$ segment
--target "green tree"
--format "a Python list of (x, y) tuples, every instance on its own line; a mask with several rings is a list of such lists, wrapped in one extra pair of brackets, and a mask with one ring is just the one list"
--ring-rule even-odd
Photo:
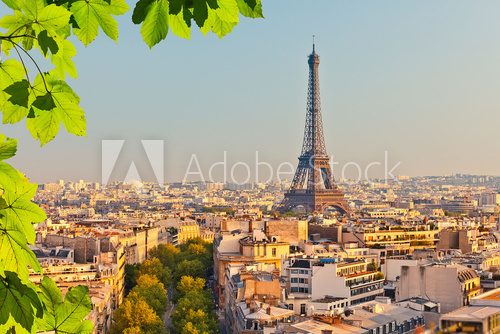
[[(113, 40), (117, 40), (119, 31), (116, 17), (125, 14), (129, 9), (126, 0), (1, 0), (2, 17), (0, 17), (0, 111), (3, 115), (2, 122), (6, 124), (18, 123), (24, 120), (29, 133), (43, 146), (54, 139), (62, 126), (70, 133), (79, 136), (86, 135), (86, 119), (78, 96), (66, 81), (67, 76), (77, 78), (77, 70), (73, 60), (77, 52), (73, 42), (77, 39), (86, 46), (90, 45), (101, 31)], [(80, 303), (78, 309), (61, 324), (54, 320), (45, 320), (53, 314), (64, 314), (78, 296), (84, 299), (85, 288), (72, 288), (63, 301), (55, 284), (46, 282), (41, 293), (29, 280), (28, 271), (41, 272), (41, 268), (34, 254), (28, 246), (35, 242), (35, 233), (32, 224), (44, 221), (47, 215), (33, 201), (37, 186), (5, 161), (17, 153), (17, 141), (0, 133), (0, 306), (0, 332), (31, 333), (49, 329), (57, 333), (80, 333), (85, 331), (78, 326), (89, 326), (81, 320), (91, 311), (88, 303)], [(189, 38), (192, 27), (197, 26), (203, 34), (211, 32), (221, 37), (230, 32), (239, 21), (240, 15), (253, 18), (262, 17), (261, 0), (139, 0), (134, 7), (132, 22), (141, 25), (141, 34), (147, 46), (152, 47), (165, 38), (169, 30), (183, 38)]]
[(193, 333), (208, 334), (212, 332), (209, 321), (207, 321), (207, 314), (202, 310), (195, 310), (191, 309), (187, 311), (187, 312), (182, 322), (182, 326), (179, 332), (182, 334), (189, 334)]
[(125, 267), (125, 279), (124, 283), (125, 295), (127, 295), (137, 283), (137, 278), (139, 274), (139, 265), (126, 264)]
[(143, 298), (134, 298), (134, 299), (127, 297), (124, 301), (114, 313), (114, 323), (111, 332), (115, 334), (127, 333), (132, 334), (157, 334), (166, 333), (165, 327), (163, 322), (153, 309)]
[(191, 292), (202, 292), (205, 286), (205, 280), (202, 278), (195, 278), (191, 276), (182, 276), (174, 291), (174, 302), (178, 302), (179, 299), (183, 297), (187, 294)]
[(197, 259), (192, 259), (194, 260), (184, 260), (179, 263), (176, 269), (175, 275), (178, 281), (182, 276), (203, 277), (205, 272), (205, 267), (201, 261)]
[[(175, 332), (181, 332), (187, 323), (191, 322), (193, 327), (202, 332), (208, 330), (209, 333), (218, 333), (218, 327), (215, 314), (213, 311), (214, 307), (212, 299), (209, 291), (205, 290), (201, 291), (191, 291), (184, 295), (178, 302), (174, 312), (172, 315), (172, 322)], [(203, 312), (203, 316), (201, 320), (198, 316)], [(198, 322), (202, 321), (203, 325)]]
[(162, 283), (165, 288), (167, 288), (171, 285), (172, 279), (172, 273), (169, 268), (164, 266), (158, 258), (153, 257), (149, 259), (146, 259), (141, 265), (139, 271), (139, 276), (146, 275), (150, 275), (154, 276)]
[(145, 274), (147, 275), (140, 275), (137, 281), (137, 285), (135, 286), (127, 297), (128, 298), (135, 301), (142, 299), (146, 301), (150, 305), (157, 315), (162, 316), (165, 311), (167, 304), (167, 292), (165, 288), (161, 282), (154, 276)]
[(181, 296), (183, 296), (190, 292), (196, 291), (195, 292), (203, 290), (205, 285), (205, 280), (202, 278), (194, 278), (190, 276), (182, 276), (176, 288), (180, 295)]
[(190, 243), (188, 246), (187, 251), (192, 254), (196, 256), (197, 255), (202, 255), (206, 253), (206, 249), (204, 245), (205, 244), (195, 243)]
[(164, 266), (168, 267), (171, 271), (175, 270), (175, 269), (180, 252), (179, 248), (176, 247), (170, 244), (161, 244), (156, 247), (150, 251), (150, 257), (155, 257), (159, 259)]
[(181, 254), (179, 256), (180, 259), (185, 260), (193, 260), (195, 259), (200, 260), (207, 269), (212, 266), (212, 258), (213, 250), (212, 245), (206, 242), (200, 238), (190, 239), (184, 244), (180, 246), (181, 250)]

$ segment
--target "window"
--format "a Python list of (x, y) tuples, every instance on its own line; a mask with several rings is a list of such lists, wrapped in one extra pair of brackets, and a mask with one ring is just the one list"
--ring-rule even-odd
[(291, 274), (297, 274), (300, 272), (298, 270), (294, 269), (292, 271), (291, 269)]
[(291, 291), (292, 293), (295, 292), (299, 292), (299, 288), (297, 287), (291, 287)]
[(277, 254), (276, 249), (276, 248), (272, 248), (272, 256), (276, 256), (276, 252)]
[(305, 304), (301, 304), (300, 307), (300, 314), (306, 314), (306, 306)]
[(293, 310), (293, 304), (288, 304), (288, 308), (289, 310)]
[(298, 283), (298, 278), (291, 278), (291, 282), (294, 283)]

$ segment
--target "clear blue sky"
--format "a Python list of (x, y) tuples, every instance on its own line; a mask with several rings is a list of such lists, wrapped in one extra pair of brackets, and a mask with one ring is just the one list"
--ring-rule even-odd
[[(389, 151), (390, 163), (401, 161), (396, 173), (408, 175), (436, 175), (457, 172), (500, 175), (500, 2), (496, 0), (379, 0), (375, 1), (341, 0), (264, 0), (265, 20), (243, 19), (230, 35), (221, 40), (214, 36), (204, 37), (197, 32), (189, 42), (171, 35), (151, 52), (141, 40), (138, 27), (129, 22), (131, 13), (120, 21), (121, 34), (118, 44), (102, 37), (88, 49), (80, 46), (76, 61), (80, 77), (71, 84), (81, 97), (88, 118), (88, 134), (86, 139), (63, 134), (43, 148), (31, 140), (23, 124), (17, 127), (3, 126), (3, 131), (20, 139), (20, 153), (12, 162), (38, 182), (62, 179), (73, 180), (99, 180), (101, 173), (101, 139), (125, 139), (129, 141), (131, 155), (139, 154), (139, 139), (166, 139), (166, 180), (181, 180), (188, 165), (191, 154), (196, 154), (203, 169), (222, 159), (224, 149), (228, 152), (229, 166), (237, 160), (253, 164), (256, 150), (260, 152), (260, 158), (276, 165), (284, 160), (295, 164), (301, 147), (305, 115), (307, 76), (307, 57), (311, 49), (311, 34), (317, 35), (317, 48), (321, 57), (320, 73), (323, 116), (327, 148), (341, 164), (352, 161), (364, 166), (371, 161), (384, 161), (384, 151)], [(381, 176), (380, 169), (373, 168), (373, 176)]]

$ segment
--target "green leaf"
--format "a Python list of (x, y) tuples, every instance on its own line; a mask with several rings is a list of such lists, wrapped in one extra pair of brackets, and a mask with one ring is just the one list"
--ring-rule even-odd
[(16, 226), (11, 222), (7, 222), (3, 217), (0, 221), (0, 251), (2, 255), (0, 258), (0, 275), (4, 274), (4, 271), (12, 271), (17, 273), (21, 277), (23, 281), (28, 281), (29, 273), (28, 269), (31, 268), (37, 272), (41, 271), (40, 265), (35, 255), (27, 245), (28, 242), (24, 233), (25, 231), (29, 234), (34, 235), (33, 227), (30, 226), (29, 229), (24, 226)]
[(190, 9), (185, 7), (184, 7), (182, 11), (184, 21), (185, 21), (186, 24), (190, 29), (191, 25), (191, 21), (193, 17), (193, 15)]
[(15, 105), (8, 101), (8, 97), (6, 93), (0, 90), (0, 109), (3, 113), (2, 123), (7, 124), (12, 124), (16, 123), (20, 121), (26, 117), (28, 113), (28, 109), (21, 106)]
[(199, 27), (203, 26), (208, 17), (208, 8), (207, 4), (205, 0), (194, 0), (193, 17), (196, 23)]
[(54, 281), (47, 277), (44, 277), (40, 285), (40, 291), (39, 295), (44, 305), (46, 310), (43, 315), (43, 319), (37, 321), (40, 330), (47, 331), (53, 331), (56, 333), (79, 334), (92, 332), (92, 323), (87, 320), (82, 320), (90, 313), (92, 305), (88, 292), (88, 287), (82, 285), (70, 288), (66, 294), (63, 301), (61, 294)]
[(215, 9), (219, 8), (219, 6), (217, 0), (207, 0), (207, 3), (211, 9)]
[(218, 35), (219, 39), (230, 33), (234, 27), (235, 26), (237, 25), (237, 22), (228, 22), (220, 19), (220, 18), (216, 13), (213, 17), (213, 19), (211, 28), (212, 32), (213, 32)]
[(11, 96), (8, 100), (13, 104), (21, 106), (27, 108), (28, 106), (28, 102), (30, 93), (29, 88), (30, 90), (30, 84), (25, 78), (12, 84), (4, 89), (5, 92)]
[(244, 16), (252, 18), (263, 18), (262, 5), (260, 0), (237, 0), (238, 8), (241, 14)]
[(173, 15), (176, 15), (180, 13), (183, 7), (184, 0), (170, 0), (169, 5), (169, 13)]
[(239, 21), (239, 11), (238, 7), (237, 2), (236, 0), (218, 0), (219, 8), (215, 10), (216, 13), (219, 19), (224, 22), (233, 23), (238, 23)]
[(4, 187), (4, 192), (2, 196), (6, 204), (0, 208), (0, 214), (3, 215), (4, 226), (6, 231), (21, 231), (28, 243), (32, 244), (35, 240), (35, 233), (31, 224), (42, 222), (46, 219), (46, 214), (40, 207), (31, 201), (35, 194), (37, 189), (37, 185), (29, 183), (23, 176), (16, 175), (12, 172), (7, 170), (6, 163), (0, 161), (0, 185)]
[(48, 36), (47, 30), (42, 30), (38, 35), (37, 40), (40, 47), (42, 51), (45, 56), (47, 55), (49, 48), (52, 54), (56, 54), (58, 52), (59, 48), (56, 42), (52, 37)]
[(169, 25), (173, 33), (178, 36), (189, 40), (191, 31), (190, 28), (185, 21), (183, 13), (179, 13), (176, 15), (169, 15)]
[(218, 0), (219, 8), (214, 10), (209, 11), (209, 16), (208, 18), (200, 29), (202, 33), (206, 34), (210, 31), (216, 34), (221, 38), (231, 32), (232, 30), (237, 24), (239, 20), (239, 12), (236, 0)]
[(16, 273), (8, 271), (5, 272), (5, 277), (0, 277), (0, 324), (5, 324), (12, 318), (27, 331), (31, 333), (35, 319), (35, 315), (38, 317), (42, 317), (43, 313), (42, 305), (38, 296), (34, 289), (27, 285), (23, 284)]
[(243, 0), (245, 3), (246, 4), (250, 7), (250, 9), (254, 10), (257, 4), (257, 0)]
[(19, 81), (23, 79), (25, 74), (23, 66), (21, 62), (15, 59), (9, 59), (4, 62), (0, 62), (0, 90), (2, 90), (13, 83)]
[(46, 5), (44, 0), (21, 0), (23, 1), (19, 1), (19, 4), (22, 12), (23, 11), (26, 15), (26, 16), (32, 20), (34, 20), (38, 18), (40, 13), (42, 12)]
[(77, 70), (72, 58), (76, 56), (77, 52), (75, 46), (68, 40), (62, 40), (58, 41), (59, 49), (57, 53), (52, 55), (51, 60), (55, 67), (52, 73), (58, 78), (64, 80), (66, 77), (66, 73), (73, 78), (77, 78)]
[[(19, 35), (32, 35), (32, 24), (33, 20), (29, 18), (26, 14), (16, 10), (13, 15), (7, 15), (3, 16), (0, 20), (0, 27), (8, 30), (4, 35), (9, 35), (15, 33)], [(5, 40), (2, 43), (3, 52), (7, 52), (15, 45)], [(24, 38), (20, 41), (27, 47), (29, 47), (30, 39), (32, 43), (32, 38)]]
[(9, 100), (10, 95), (4, 92), (4, 89), (14, 83), (23, 79), (25, 75), (24, 69), (21, 63), (15, 59), (9, 59), (4, 62), (0, 62), (0, 110), (3, 114), (3, 123), (16, 123), (23, 119), (28, 114), (28, 108), (21, 106), (12, 104)]
[(34, 18), (34, 22), (45, 30), (47, 30), (53, 33), (60, 29), (64, 28), (69, 22), (72, 13), (65, 8), (61, 6), (55, 4), (51, 4), (44, 7)]
[(12, 157), (16, 154), (17, 148), (17, 140), (12, 138), (9, 138), (2, 134), (0, 134), (0, 161), (8, 159)]
[(54, 139), (59, 132), (61, 120), (58, 112), (54, 111), (42, 111), (38, 112), (33, 110), (34, 117), (28, 117), (26, 124), (28, 129), (31, 133), (32, 137), (40, 141), (40, 145), (42, 146)]
[(129, 7), (125, 0), (111, 0), (110, 4), (109, 5), (109, 12), (113, 15), (122, 15), (128, 12), (129, 8)]
[(142, 24), (141, 29), (141, 34), (143, 39), (150, 48), (157, 44), (162, 40), (166, 38), (168, 31), (168, 17), (169, 15), (168, 0), (156, 0), (148, 7), (146, 16)]
[(71, 11), (79, 28), (75, 28), (74, 32), (84, 45), (88, 45), (97, 37), (99, 28), (100, 27), (107, 36), (116, 41), (118, 38), (118, 24), (111, 14), (117, 10), (118, 6), (113, 7), (108, 3), (102, 0), (80, 0), (74, 2), (71, 6)]
[(147, 13), (148, 13), (149, 7), (155, 0), (139, 0), (136, 4), (136, 5), (133, 11), (132, 20), (134, 24), (139, 24), (143, 22), (146, 17)]
[(2, 0), (4, 4), (8, 6), (10, 8), (15, 10), (19, 10), (20, 9), (19, 5), (19, 1), (17, 0)]
[[(39, 109), (33, 104), (34, 114), (35, 118), (28, 118), (26, 124), (28, 129), (34, 138), (40, 141), (40, 145), (44, 145), (53, 139), (59, 131), (61, 121), (69, 133), (79, 136), (84, 136), (86, 132), (86, 124), (84, 112), (79, 105), (79, 98), (69, 86), (66, 82), (56, 79), (51, 75), (46, 75), (45, 80), (54, 103), (56, 107), (48, 111)], [(43, 86), (43, 82), (40, 75), (35, 79), (35, 89), (43, 90), (39, 86)]]
[(37, 108), (41, 110), (44, 110), (49, 111), (55, 108), (56, 106), (54, 102), (54, 100), (51, 93), (46, 93), (48, 94), (37, 96), (36, 98), (32, 105), (32, 106)]

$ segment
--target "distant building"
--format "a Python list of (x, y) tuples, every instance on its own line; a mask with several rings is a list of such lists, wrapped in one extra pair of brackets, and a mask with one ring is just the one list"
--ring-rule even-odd
[(448, 229), (442, 230), (439, 234), (439, 240), (437, 246), (437, 250), (460, 249), (463, 254), (477, 251), (478, 247), (477, 241), (475, 240), (478, 234), (478, 230), (454, 230)]

